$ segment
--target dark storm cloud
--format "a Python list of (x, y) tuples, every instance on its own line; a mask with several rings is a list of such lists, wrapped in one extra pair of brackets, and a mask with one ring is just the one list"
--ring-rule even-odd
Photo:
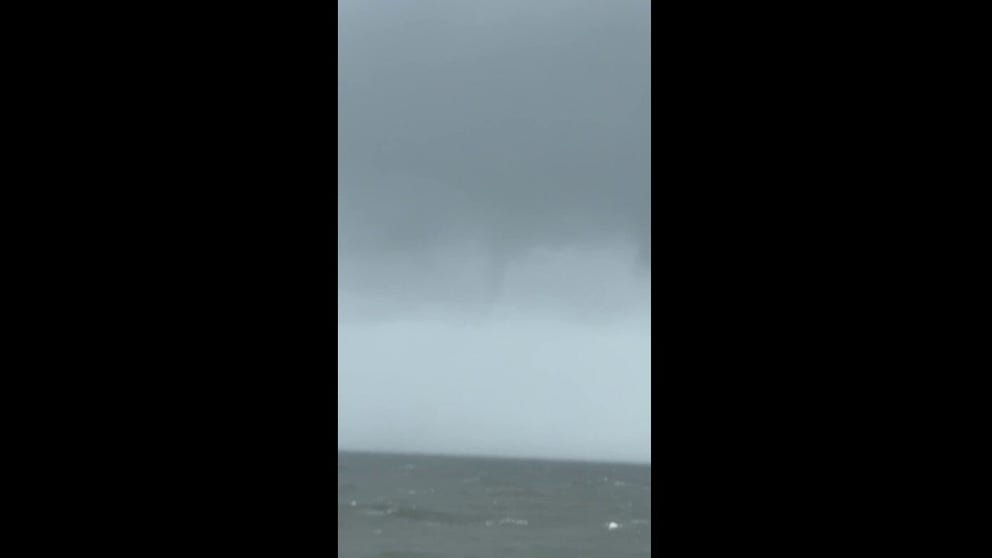
[[(370, 1), (344, 0), (339, 8), (339, 233), (342, 288), (368, 291), (377, 280), (381, 291), (402, 289), (424, 295), (461, 262), (489, 278), (488, 295), (499, 289), (509, 265), (537, 249), (629, 247), (644, 265), (650, 263), (650, 3), (642, 0), (503, 0), (496, 2), (464, 0)], [(438, 297), (476, 299), (484, 293), (438, 288)]]

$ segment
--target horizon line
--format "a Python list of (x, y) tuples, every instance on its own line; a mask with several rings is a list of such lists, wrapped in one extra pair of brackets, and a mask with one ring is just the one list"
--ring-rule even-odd
[(349, 449), (337, 447), (338, 454), (344, 453), (359, 454), (372, 454), (392, 456), (425, 457), (441, 457), (475, 459), (485, 459), (527, 461), (556, 462), (618, 465), (651, 466), (651, 460), (643, 461), (612, 459), (591, 459), (568, 457), (535, 456), (521, 455), (504, 455), (461, 453), (385, 450), (373, 449)]

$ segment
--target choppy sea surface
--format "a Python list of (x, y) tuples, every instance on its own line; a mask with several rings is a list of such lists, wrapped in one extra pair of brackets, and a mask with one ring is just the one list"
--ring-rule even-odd
[(338, 556), (345, 558), (406, 558), (581, 557), (613, 558), (650, 556), (651, 543), (651, 466), (637, 465), (504, 459), (352, 453), (338, 453)]

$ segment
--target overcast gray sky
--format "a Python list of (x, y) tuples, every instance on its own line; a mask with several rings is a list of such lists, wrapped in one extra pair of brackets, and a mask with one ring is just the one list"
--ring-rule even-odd
[(356, 449), (648, 461), (650, 456), (650, 0), (342, 0), (339, 4), (339, 443), (342, 449)]

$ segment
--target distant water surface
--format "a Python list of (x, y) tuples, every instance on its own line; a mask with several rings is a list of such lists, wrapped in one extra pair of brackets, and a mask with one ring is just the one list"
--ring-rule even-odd
[(353, 453), (338, 453), (338, 555), (343, 558), (412, 558), (575, 557), (617, 558), (650, 556), (651, 542), (651, 466), (637, 465)]

